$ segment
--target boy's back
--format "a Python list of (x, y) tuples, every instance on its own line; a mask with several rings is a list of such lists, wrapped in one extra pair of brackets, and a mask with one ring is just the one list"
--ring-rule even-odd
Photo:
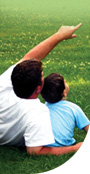
[(48, 146), (68, 146), (73, 144), (77, 141), (73, 138), (73, 134), (75, 126), (79, 128), (80, 129), (82, 129), (89, 124), (89, 120), (88, 119), (85, 115), (83, 111), (82, 111), (80, 107), (73, 103), (65, 100), (61, 100), (61, 101), (51, 104), (51, 103), (46, 102), (47, 107), (48, 106), (50, 113), (52, 128), (55, 140), (55, 143)]

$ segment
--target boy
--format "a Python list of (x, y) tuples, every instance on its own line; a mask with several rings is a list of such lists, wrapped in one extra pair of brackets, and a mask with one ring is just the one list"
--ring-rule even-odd
[(76, 141), (73, 137), (74, 128), (77, 127), (80, 129), (84, 129), (87, 133), (89, 127), (89, 123), (90, 123), (88, 119), (80, 107), (73, 103), (65, 100), (69, 91), (69, 87), (68, 85), (62, 76), (63, 75), (61, 75), (57, 73), (53, 73), (49, 75), (44, 79), (44, 86), (42, 91), (41, 92), (42, 97), (48, 102), (46, 102), (46, 106), (48, 107), (50, 112), (51, 122), (53, 132), (55, 140), (55, 143), (49, 145), (47, 145), (51, 147), (56, 146), (54, 147), (61, 146), (66, 146), (73, 145)]

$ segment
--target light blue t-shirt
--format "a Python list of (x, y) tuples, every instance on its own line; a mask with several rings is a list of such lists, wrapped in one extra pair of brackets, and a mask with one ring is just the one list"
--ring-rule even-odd
[(53, 144), (47, 145), (50, 147), (55, 146), (53, 147), (62, 146), (68, 146), (74, 144), (76, 141), (73, 137), (74, 128), (76, 127), (80, 129), (80, 130), (84, 128), (86, 126), (90, 124), (89, 120), (88, 119), (82, 110), (79, 106), (71, 102), (64, 100), (62, 100), (56, 103), (51, 104), (51, 103), (46, 102), (46, 106), (49, 108), (51, 121), (52, 128), (55, 140), (55, 143)]

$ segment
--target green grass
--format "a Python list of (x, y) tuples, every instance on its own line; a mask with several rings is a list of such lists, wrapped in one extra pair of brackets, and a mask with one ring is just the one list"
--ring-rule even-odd
[(74, 153), (69, 154), (65, 155), (62, 155), (57, 157), (54, 155), (47, 155), (43, 156), (41, 155), (39, 156), (27, 155), (25, 149), (21, 149), (21, 150), (17, 148), (13, 147), (1, 147), (0, 150), (0, 172), (3, 174), (17, 174), (29, 174), (40, 173), (46, 171), (53, 169), (61, 164), (62, 164), (70, 158)]
[[(89, 0), (84, 1), (80, 0), (73, 1), (69, 0), (54, 0), (56, 1), (47, 0), (42, 2), (41, 0), (35, 1), (37, 0), (19, 0), (21, 1), (13, 0), (14, 1), (6, 0), (0, 1), (0, 74), (6, 70), (10, 66), (15, 63), (19, 60), (31, 49), (36, 45), (57, 31), (61, 25), (76, 25), (81, 22), (83, 23), (82, 27), (76, 32), (77, 36), (77, 39), (70, 40), (68, 41), (64, 41), (57, 46), (43, 61), (44, 72), (44, 76), (45, 76), (53, 72), (57, 72), (62, 74), (65, 78), (70, 87), (70, 92), (68, 96), (68, 100), (77, 103), (83, 110), (86, 114), (89, 119), (90, 119), (90, 72), (90, 52), (89, 54), (90, 46), (90, 24), (89, 26), (90, 14), (89, 10), (90, 4)], [(3, 174), (11, 174), (17, 173), (28, 174), (39, 173), (47, 171), (56, 168), (64, 163), (73, 156), (74, 153), (58, 156), (53, 155), (37, 156), (27, 155), (25, 149), (20, 149), (16, 147), (5, 147), (0, 147), (0, 172)], [(84, 131), (81, 131), (76, 128), (74, 134), (75, 139), (79, 142), (84, 140), (85, 136)], [(42, 102), (45, 101), (39, 96)]]

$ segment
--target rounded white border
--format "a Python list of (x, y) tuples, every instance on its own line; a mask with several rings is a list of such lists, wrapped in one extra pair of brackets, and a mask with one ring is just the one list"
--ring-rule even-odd
[(90, 170), (90, 160), (89, 162), (90, 158), (90, 127), (89, 130), (84, 141), (82, 145), (78, 151), (79, 152), (76, 152), (74, 156), (66, 162), (59, 167), (55, 169), (51, 170), (47, 172), (41, 173), (42, 174), (61, 174), (59, 173), (64, 174), (77, 174), (79, 173), (84, 174), (89, 172)]

